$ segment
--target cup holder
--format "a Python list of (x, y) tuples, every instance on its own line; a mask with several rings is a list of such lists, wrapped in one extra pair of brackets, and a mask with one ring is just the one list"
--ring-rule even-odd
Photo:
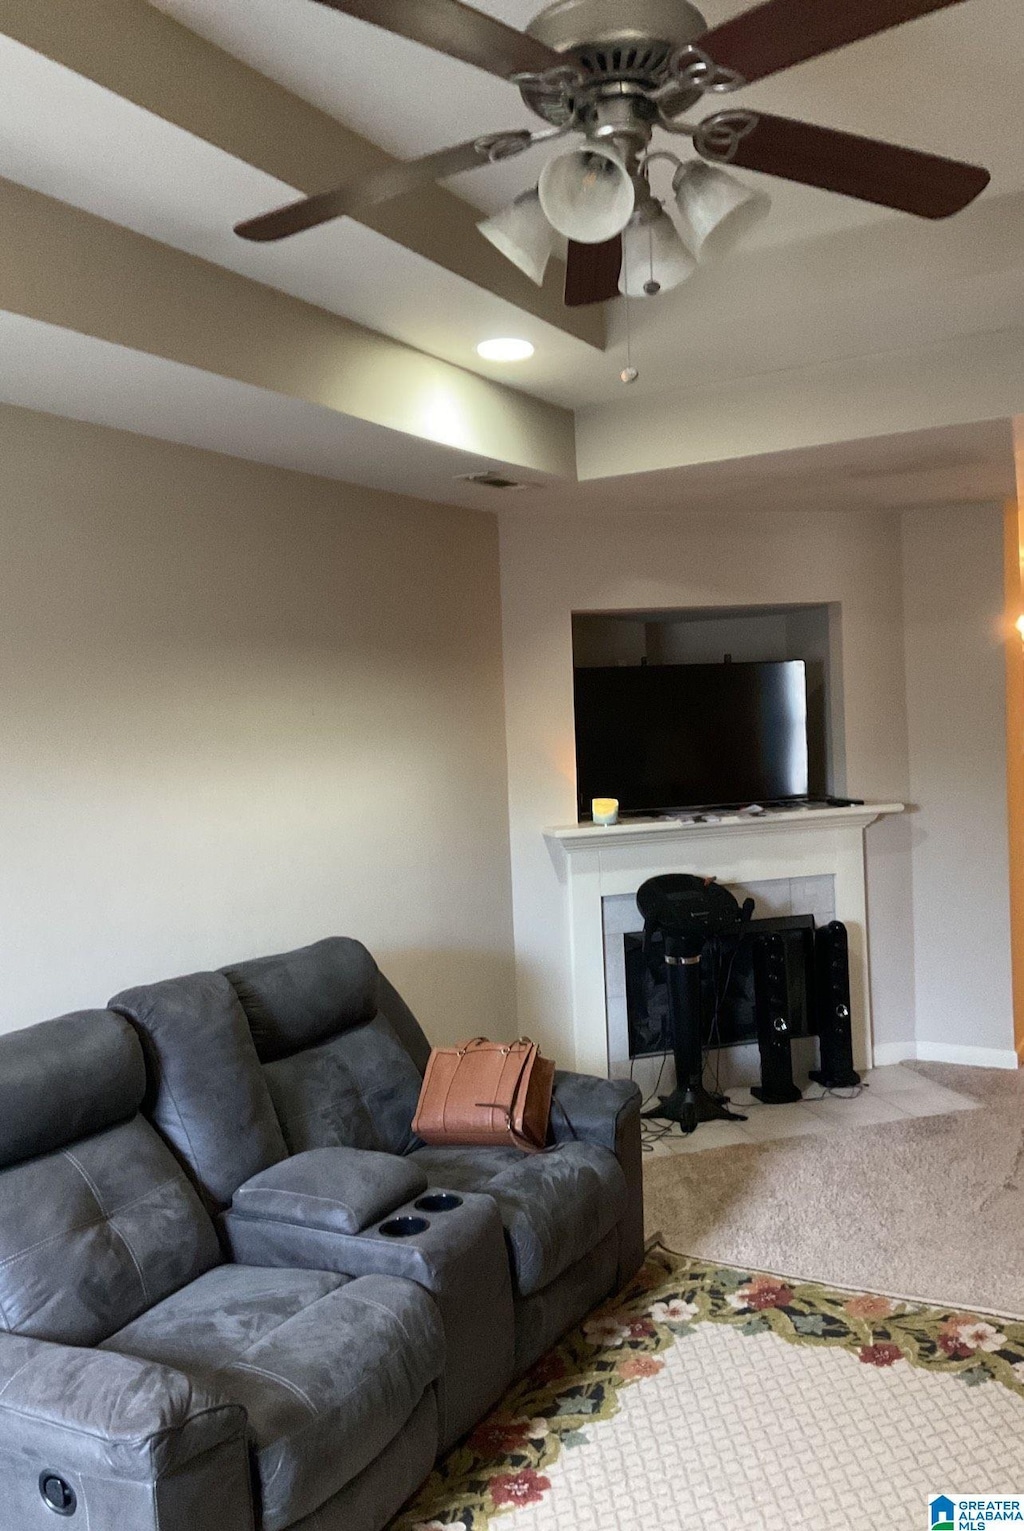
[(425, 1232), (430, 1225), (427, 1218), (404, 1215), (390, 1219), (379, 1226), (378, 1233), (390, 1238), (404, 1238)]
[(417, 1209), (426, 1212), (440, 1213), (449, 1211), (459, 1207), (464, 1203), (461, 1197), (449, 1192), (431, 1192), (419, 1198), (414, 1204)]

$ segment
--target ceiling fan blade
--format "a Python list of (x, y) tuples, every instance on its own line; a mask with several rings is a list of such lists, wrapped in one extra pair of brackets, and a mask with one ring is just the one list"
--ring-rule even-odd
[(990, 173), (983, 168), (837, 130), (762, 113), (723, 112), (702, 122), (693, 143), (706, 159), (761, 172), (927, 218), (941, 219), (961, 211), (989, 185)]
[(584, 306), (618, 297), (622, 258), (622, 235), (616, 235), (601, 244), (585, 244), (570, 240), (568, 245), (564, 301), (567, 307)]
[(337, 188), (292, 202), (270, 212), (241, 222), (235, 226), (235, 233), (248, 240), (261, 242), (278, 240), (343, 216), (353, 216), (424, 185), (489, 163), (494, 158), (506, 158), (531, 146), (532, 134), (525, 130), (480, 138), (409, 161), (396, 163)]
[(747, 82), (753, 82), (808, 59), (821, 55), (965, 0), (766, 0), (762, 3), (713, 29), (699, 39), (699, 46), (719, 65), (735, 71)]
[(523, 72), (542, 72), (564, 64), (564, 60), (545, 44), (458, 0), (319, 0), (320, 4), (365, 21), (504, 78)]

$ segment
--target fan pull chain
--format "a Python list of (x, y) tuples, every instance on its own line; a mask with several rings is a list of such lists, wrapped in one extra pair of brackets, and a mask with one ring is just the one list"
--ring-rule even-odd
[(654, 296), (661, 292), (661, 285), (655, 277), (654, 264), (653, 231), (654, 227), (653, 222), (648, 225), (649, 280), (644, 284), (644, 291), (647, 296)]
[(623, 305), (625, 321), (626, 339), (626, 365), (620, 373), (620, 381), (624, 384), (634, 383), (638, 378), (639, 374), (638, 369), (632, 365), (629, 285), (628, 242), (623, 239), (622, 252), (623, 295)]

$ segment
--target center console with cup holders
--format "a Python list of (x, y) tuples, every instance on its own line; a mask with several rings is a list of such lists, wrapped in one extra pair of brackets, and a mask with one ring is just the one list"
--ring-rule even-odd
[(231, 1257), (240, 1263), (333, 1271), (353, 1277), (374, 1273), (406, 1278), (428, 1291), (438, 1306), (445, 1335), (446, 1363), (439, 1390), (441, 1447), (451, 1444), (475, 1424), (499, 1398), (512, 1378), (514, 1321), (511, 1282), (500, 1216), (490, 1197), (428, 1189), (428, 1179), (411, 1158), (346, 1147), (311, 1149), (282, 1161), (241, 1185), (219, 1220)]

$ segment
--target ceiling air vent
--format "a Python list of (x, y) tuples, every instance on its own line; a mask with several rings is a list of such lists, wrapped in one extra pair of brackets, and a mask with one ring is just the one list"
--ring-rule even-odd
[(482, 472), (458, 476), (456, 481), (468, 483), (503, 491), (516, 490), (526, 490), (537, 486), (513, 480), (495, 471), (484, 471)]

